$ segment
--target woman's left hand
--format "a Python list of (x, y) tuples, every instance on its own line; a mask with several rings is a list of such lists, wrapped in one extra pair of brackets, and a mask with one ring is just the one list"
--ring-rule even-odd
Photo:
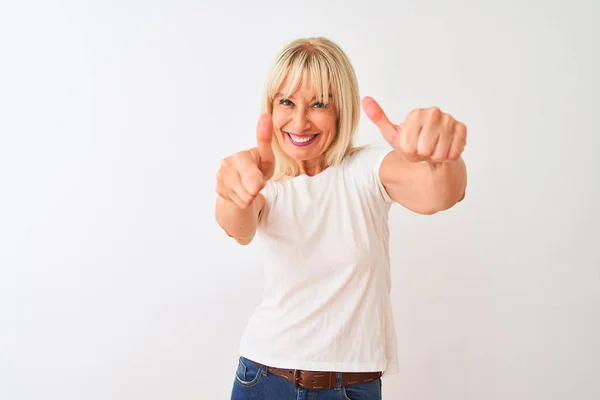
[(397, 125), (391, 123), (382, 109), (375, 100), (366, 96), (362, 101), (363, 108), (368, 117), (377, 125), (386, 141), (408, 161), (417, 162), (424, 161), (445, 162), (458, 160), (462, 154), (466, 144), (467, 129), (464, 124), (454, 119), (451, 115), (444, 113), (437, 107), (433, 107), (424, 109), (418, 108), (409, 113), (403, 124)]

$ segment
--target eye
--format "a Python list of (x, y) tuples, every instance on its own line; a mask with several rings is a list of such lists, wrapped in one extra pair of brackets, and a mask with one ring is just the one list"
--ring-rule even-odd
[(322, 102), (317, 102), (313, 104), (313, 107), (318, 108), (326, 108), (327, 106), (328, 105)]
[(286, 106), (290, 106), (294, 104), (288, 99), (281, 99), (279, 102), (279, 104)]

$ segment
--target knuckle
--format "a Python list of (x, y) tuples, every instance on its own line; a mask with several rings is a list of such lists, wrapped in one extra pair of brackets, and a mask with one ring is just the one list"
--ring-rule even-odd
[(262, 183), (262, 179), (258, 179), (254, 178), (248, 181), (248, 191), (253, 195), (257, 195), (263, 187)]
[(222, 186), (223, 185), (217, 184), (216, 189), (215, 189), (217, 194), (221, 197), (225, 199), (229, 198), (228, 197), (226, 192)]
[(432, 155), (433, 151), (432, 147), (430, 144), (423, 142), (419, 142), (417, 149), (419, 155), (428, 156)]
[(413, 120), (419, 118), (423, 111), (424, 110), (420, 108), (416, 108), (411, 111), (410, 111), (407, 118)]
[(237, 152), (228, 157), (232, 162), (234, 162), (244, 158), (245, 157), (247, 152), (246, 150), (242, 150), (242, 151)]
[(255, 196), (254, 194), (247, 192), (243, 195), (242, 199), (243, 201), (251, 203), (253, 200)]
[(429, 109), (429, 114), (430, 118), (437, 120), (441, 118), (442, 116), (442, 112), (439, 107), (435, 106)]
[(403, 150), (406, 154), (410, 154), (415, 155), (419, 154), (418, 148), (416, 146), (412, 146), (408, 145), (410, 146), (405, 146)]
[(248, 164), (255, 164), (256, 162), (251, 152), (249, 151), (243, 151), (241, 152), (236, 154), (236, 159), (238, 167), (238, 168), (243, 169), (247, 169)]
[(443, 149), (437, 149), (431, 156), (431, 160), (439, 162), (447, 160), (448, 153), (448, 149), (442, 150)]
[(401, 151), (408, 154), (413, 154), (415, 153), (417, 149), (410, 144), (409, 139), (407, 136), (402, 136), (400, 141), (399, 142), (399, 146)]
[(252, 197), (251, 199), (245, 198), (240, 201), (239, 207), (243, 209), (246, 209), (250, 207), (252, 203)]
[(455, 130), (456, 122), (451, 116), (446, 114), (446, 115), (443, 116), (443, 125), (447, 131), (451, 131)]
[(419, 150), (417, 153), (417, 155), (424, 157), (431, 157), (433, 153), (432, 152), (425, 149), (423, 151)]
[(453, 161), (455, 161), (459, 159), (461, 155), (462, 151), (462, 148), (459, 149), (455, 148), (454, 148), (449, 151), (448, 158), (449, 159)]

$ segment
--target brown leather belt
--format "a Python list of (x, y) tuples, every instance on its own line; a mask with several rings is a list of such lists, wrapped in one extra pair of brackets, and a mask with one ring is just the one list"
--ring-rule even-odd
[[(337, 387), (337, 372), (325, 371), (327, 372), (298, 370), (270, 367), (252, 360), (249, 360), (260, 366), (267, 368), (268, 372), (282, 377), (292, 383), (297, 387), (313, 390), (326, 389), (333, 389)], [(341, 387), (369, 382), (380, 378), (384, 374), (380, 372), (341, 372)]]

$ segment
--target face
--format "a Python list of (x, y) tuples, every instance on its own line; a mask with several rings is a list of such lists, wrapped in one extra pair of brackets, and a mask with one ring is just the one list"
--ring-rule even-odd
[(323, 156), (335, 137), (337, 121), (337, 110), (331, 101), (321, 101), (317, 98), (310, 82), (305, 83), (287, 98), (283, 97), (289, 84), (287, 78), (278, 90), (273, 103), (273, 123), (276, 137), (280, 144), (283, 151), (300, 164), (307, 163), (322, 164)]

